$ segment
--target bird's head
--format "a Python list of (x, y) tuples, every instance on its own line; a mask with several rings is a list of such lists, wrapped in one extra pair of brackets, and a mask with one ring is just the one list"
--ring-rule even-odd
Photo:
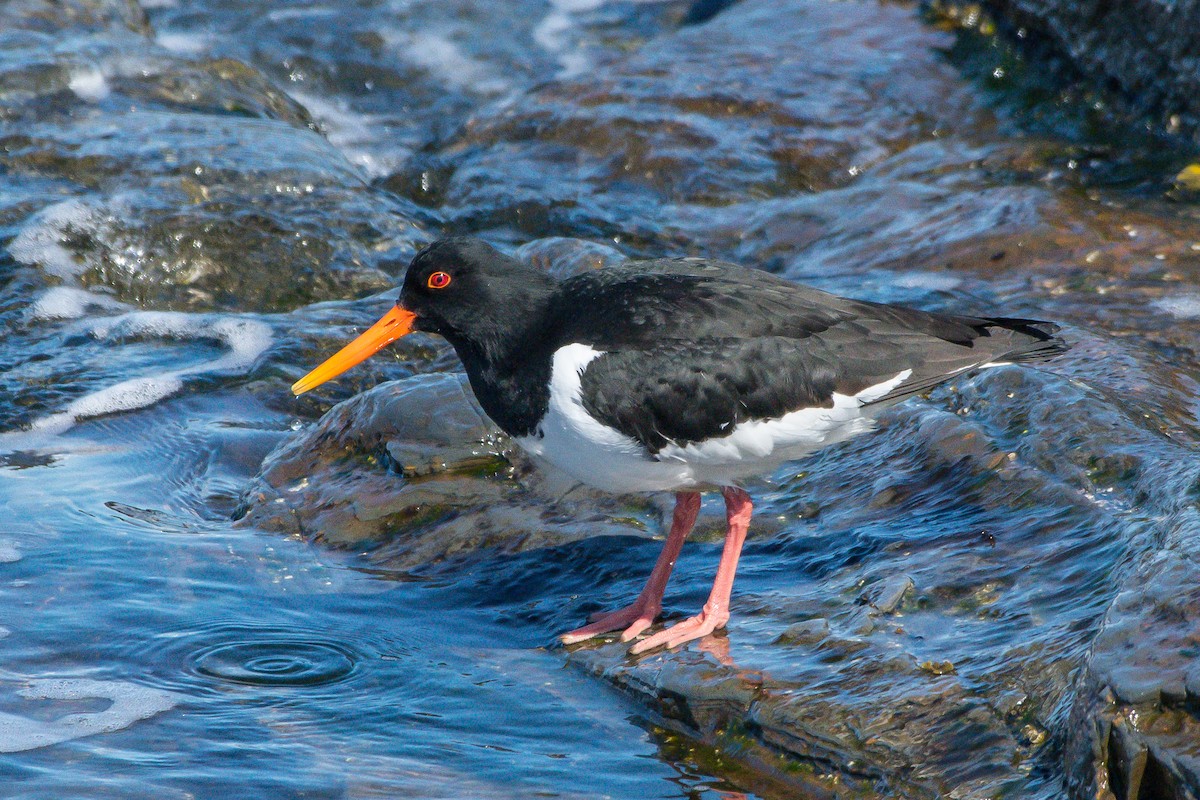
[(470, 353), (490, 353), (519, 334), (541, 310), (541, 305), (553, 290), (554, 282), (544, 273), (498, 251), (486, 243), (466, 236), (438, 240), (417, 253), (407, 270), (397, 304), (374, 325), (291, 387), (297, 396), (337, 376), (414, 330), (435, 333), (447, 338), (463, 357)]

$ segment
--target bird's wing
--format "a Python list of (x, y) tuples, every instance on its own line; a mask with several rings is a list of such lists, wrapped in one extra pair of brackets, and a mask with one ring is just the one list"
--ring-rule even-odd
[(663, 340), (650, 350), (619, 349), (605, 352), (588, 364), (581, 375), (581, 399), (590, 416), (638, 441), (654, 453), (669, 445), (681, 446), (729, 434), (742, 422), (779, 418), (793, 411), (809, 408), (833, 408), (838, 394), (847, 397), (862, 393), (855, 405), (883, 396), (912, 374), (912, 369), (900, 366), (899, 353), (885, 345), (857, 355), (835, 355), (836, 350), (817, 338), (799, 340), (777, 337), (696, 340)]
[(629, 263), (620, 267), (584, 273), (561, 283), (561, 308), (571, 308), (572, 317), (560, 320), (562, 332), (601, 336), (606, 342), (641, 347), (663, 338), (744, 337), (776, 335), (801, 336), (810, 331), (822, 331), (847, 315), (847, 309), (840, 308), (841, 298), (779, 279), (769, 274), (732, 265), (689, 259)]
[[(948, 315), (845, 299), (767, 275), (718, 264), (682, 260), (653, 263), (661, 269), (608, 270), (585, 274), (563, 284), (573, 296), (574, 317), (560, 321), (558, 342), (583, 342), (604, 354), (590, 363), (582, 374), (583, 401), (590, 414), (656, 452), (669, 444), (683, 445), (725, 435), (742, 422), (777, 418), (799, 409), (834, 406), (837, 394), (865, 405), (896, 402), (971, 368), (999, 360), (1032, 360), (1061, 352), (1062, 342), (1053, 336), (1054, 327), (1034, 321)], [(608, 318), (597, 318), (599, 308)]]

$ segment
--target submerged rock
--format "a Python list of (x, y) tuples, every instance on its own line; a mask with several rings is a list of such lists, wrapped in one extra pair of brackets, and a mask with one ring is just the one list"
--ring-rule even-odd
[(235, 516), (245, 525), (301, 535), (339, 547), (372, 549), (372, 558), (382, 567), (399, 570), (431, 565), (456, 555), (513, 553), (604, 534), (643, 534), (634, 520), (649, 509), (645, 503), (591, 493), (536, 470), (482, 413), (462, 374), (434, 374), (384, 384), (335, 406), (315, 425), (286, 440), (265, 461), (261, 473), (245, 494)]
[[(708, 22), (662, 38), (584, 77), (563, 79), (532, 90), (517, 103), (479, 113), (436, 153), (443, 209), (459, 227), (507, 229), (515, 223), (525, 234), (615, 236), (636, 247), (663, 240), (661, 228), (678, 230), (682, 207), (698, 212), (747, 200), (823, 190), (848, 184), (862, 171), (913, 144), (987, 122), (985, 113), (933, 50), (950, 38), (921, 26), (908, 9), (874, 2), (814, 3), (753, 2), (746, 0)], [(706, 238), (699, 226), (679, 231), (675, 245), (688, 251), (702, 248)]]
[[(1200, 785), (1200, 720), (1195, 705), (1200, 696), (1200, 569), (1190, 544), (1187, 550), (1166, 549), (1156, 552), (1136, 568), (1111, 606), (1085, 660), (1067, 725), (1066, 748), (1069, 786), (1080, 796), (1117, 800), (1195, 797)], [(1187, 538), (1194, 541), (1198, 522), (1194, 509), (1182, 511), (1178, 523), (1190, 530)]]
[[(7, 3), (0, 28), (0, 167), (11, 185), (33, 184), (54, 201), (32, 214), (28, 204), (4, 212), (0, 222), (16, 229), (9, 251), (16, 260), (42, 273), (44, 282), (90, 287), (144, 307), (185, 310), (287, 310), (316, 301), (369, 294), (395, 282), (388, 266), (413, 252), (428, 214), (397, 198), (384, 198), (367, 188), (360, 173), (319, 133), (306, 110), (258, 69), (233, 59), (182, 58), (158, 45), (136, 3), (65, 3)], [(51, 46), (54, 40), (89, 40), (86, 52)]]
[(1200, 27), (1200, 4), (1193, 0), (1165, 3), (1154, 0), (1122, 0), (1113, 3), (1100, 0), (987, 0), (982, 4), (1024, 37), (1048, 45), (1099, 86), (1115, 90), (1139, 112), (1159, 118), (1168, 129), (1186, 127), (1194, 135), (1200, 132), (1200, 40), (1195, 36)]

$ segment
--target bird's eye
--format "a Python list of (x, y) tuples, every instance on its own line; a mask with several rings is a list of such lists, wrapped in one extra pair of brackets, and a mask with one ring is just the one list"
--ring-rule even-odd
[(442, 289), (448, 286), (451, 282), (451, 277), (448, 273), (441, 271), (430, 274), (427, 280), (427, 286), (432, 289)]

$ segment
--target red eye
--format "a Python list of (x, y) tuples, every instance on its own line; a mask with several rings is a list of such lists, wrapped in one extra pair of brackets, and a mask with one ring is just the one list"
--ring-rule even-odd
[(451, 283), (451, 276), (445, 272), (439, 271), (431, 274), (427, 280), (427, 286), (432, 289), (443, 289)]

